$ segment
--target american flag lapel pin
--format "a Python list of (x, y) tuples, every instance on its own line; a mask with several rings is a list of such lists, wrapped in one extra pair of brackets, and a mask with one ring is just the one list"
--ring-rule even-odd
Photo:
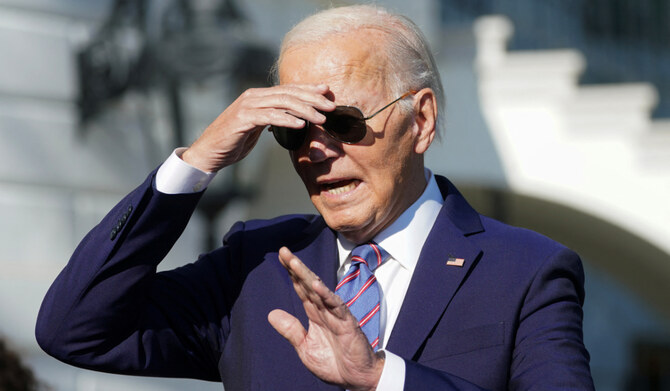
[(447, 266), (455, 266), (462, 267), (464, 264), (464, 258), (459, 258), (451, 256), (450, 255), (446, 263)]

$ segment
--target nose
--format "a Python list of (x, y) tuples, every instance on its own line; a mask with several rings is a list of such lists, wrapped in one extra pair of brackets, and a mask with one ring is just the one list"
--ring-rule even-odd
[(328, 135), (324, 129), (319, 126), (311, 125), (307, 133), (305, 141), (301, 147), (296, 151), (298, 163), (319, 163), (339, 156), (343, 153), (342, 144)]

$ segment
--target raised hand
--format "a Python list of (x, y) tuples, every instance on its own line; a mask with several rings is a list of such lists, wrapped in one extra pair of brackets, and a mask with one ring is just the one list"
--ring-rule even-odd
[(274, 310), (269, 314), (268, 319), (272, 326), (293, 345), (304, 365), (318, 377), (327, 382), (352, 390), (374, 390), (380, 378), (384, 364), (384, 352), (374, 352), (364, 334), (358, 326), (358, 321), (351, 313), (340, 297), (326, 287), (321, 280), (284, 246), (279, 252), (279, 260), (288, 271), (292, 279), (294, 288), (301, 300), (309, 320), (308, 331), (304, 328), (298, 319), (282, 310)]
[(269, 125), (275, 125), (299, 129), (304, 126), (305, 120), (315, 124), (325, 123), (325, 117), (318, 111), (333, 111), (336, 105), (324, 96), (329, 90), (327, 85), (281, 85), (272, 87), (251, 89), (244, 92), (209, 125), (203, 133), (181, 157), (184, 161), (206, 172), (215, 172), (242, 159), (252, 150), (265, 127)]

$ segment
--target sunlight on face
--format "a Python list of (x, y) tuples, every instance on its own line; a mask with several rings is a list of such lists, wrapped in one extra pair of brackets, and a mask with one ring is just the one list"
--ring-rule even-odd
[[(369, 132), (362, 141), (354, 145), (343, 144), (329, 137), (317, 126), (312, 126), (302, 147), (290, 154), (296, 171), (303, 181), (314, 205), (330, 227), (356, 243), (368, 240), (392, 223), (408, 207), (417, 199), (425, 187), (422, 155), (414, 151), (415, 137), (413, 115), (402, 112), (397, 103), (367, 122)], [(360, 108), (366, 116), (396, 98), (387, 91), (385, 57), (380, 53), (383, 46), (384, 34), (376, 30), (359, 30), (343, 35), (336, 35), (318, 43), (290, 48), (284, 53), (279, 71), (281, 84), (327, 84), (332, 94), (331, 98), (339, 105), (351, 105)]]

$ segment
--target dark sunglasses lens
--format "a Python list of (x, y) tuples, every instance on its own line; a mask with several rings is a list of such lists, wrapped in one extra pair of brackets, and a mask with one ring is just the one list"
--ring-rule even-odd
[(363, 115), (356, 107), (339, 106), (332, 112), (328, 112), (324, 113), (326, 117), (326, 121), (323, 126), (329, 134), (338, 140), (345, 143), (355, 143), (361, 141), (365, 136), (367, 128)]
[(272, 125), (271, 130), (275, 138), (280, 145), (286, 149), (291, 150), (297, 150), (303, 143), (305, 139), (306, 133), (305, 128), (301, 129), (296, 129), (283, 127), (273, 126)]

